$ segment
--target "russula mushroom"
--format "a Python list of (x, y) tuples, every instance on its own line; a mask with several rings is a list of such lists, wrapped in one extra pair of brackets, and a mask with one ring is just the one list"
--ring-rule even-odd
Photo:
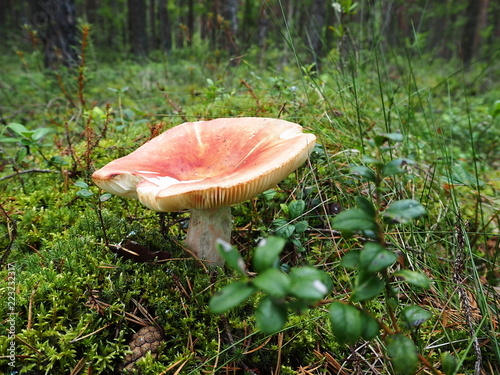
[(315, 144), (315, 135), (303, 133), (300, 125), (279, 119), (246, 117), (242, 118), (222, 118), (208, 121), (190, 122), (175, 126), (149, 141), (128, 155), (115, 160), (93, 173), (92, 179), (101, 189), (119, 196), (138, 199), (142, 204), (155, 211), (167, 212), (190, 208), (191, 216), (185, 243), (197, 257), (214, 265), (222, 266), (224, 262), (216, 250), (217, 237), (230, 243), (231, 227), (230, 205), (245, 201), (276, 185), (306, 161)]

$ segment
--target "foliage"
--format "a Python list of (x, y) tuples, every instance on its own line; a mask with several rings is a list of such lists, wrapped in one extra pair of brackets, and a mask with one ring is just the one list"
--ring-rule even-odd
[[(333, 48), (324, 59), (322, 68), (300, 63), (304, 55), (297, 53), (298, 68), (283, 61), (283, 46), (266, 51), (267, 60), (259, 61), (259, 49), (254, 48), (237, 63), (209, 54), (209, 46), (194, 39), (192, 49), (157, 55), (146, 63), (124, 61), (109, 65), (88, 55), (84, 67), (47, 72), (42, 68), (40, 49), (31, 53), (2, 55), (0, 150), (0, 292), (9, 294), (9, 267), (15, 267), (16, 360), (20, 373), (104, 373), (116, 370), (128, 352), (130, 336), (144, 324), (157, 323), (166, 334), (156, 359), (150, 354), (137, 364), (143, 374), (254, 371), (292, 373), (325, 373), (344, 368), (359, 372), (386, 373), (419, 371), (422, 367), (446, 374), (473, 372), (476, 365), (498, 372), (498, 270), (499, 175), (498, 168), (498, 102), (500, 95), (493, 63), (485, 59), (465, 70), (455, 60), (445, 64), (412, 48), (408, 55), (383, 48), (359, 50), (351, 55)], [(232, 246), (220, 244), (228, 265), (227, 272), (208, 273), (181, 248), (188, 217), (184, 212), (157, 215), (135, 202), (103, 194), (91, 183), (90, 172), (111, 160), (126, 154), (160, 132), (181, 122), (225, 116), (260, 116), (279, 117), (299, 123), (317, 135), (318, 143), (306, 164), (277, 187), (235, 207)], [(134, 241), (151, 252), (169, 251), (169, 260), (136, 263), (113, 252), (126, 241)], [(10, 329), (8, 304), (0, 304), (1, 330)], [(1, 335), (0, 350), (5, 354), (12, 343), (7, 335)], [(0, 372), (11, 372), (8, 358), (0, 358)]]
[(211, 300), (209, 306), (213, 313), (223, 313), (247, 300), (251, 296), (259, 291), (265, 294), (260, 300), (255, 312), (256, 323), (261, 332), (272, 333), (282, 330), (287, 320), (288, 311), (302, 312), (309, 306), (318, 302), (330, 292), (333, 286), (328, 274), (313, 267), (293, 267), (286, 272), (282, 271), (279, 262), (279, 256), (285, 244), (285, 239), (278, 237), (270, 237), (261, 240), (252, 258), (254, 268), (257, 273), (256, 277), (249, 279), (244, 267), (245, 263), (237, 250), (230, 245), (222, 241), (218, 245), (218, 250), (229, 266), (238, 272), (241, 279), (226, 286), (215, 296)]
[[(374, 169), (364, 166), (354, 166), (350, 170), (372, 184), (376, 205), (364, 196), (355, 197), (358, 208), (349, 209), (336, 215), (332, 223), (333, 227), (340, 229), (345, 238), (349, 238), (356, 234), (361, 234), (373, 240), (366, 243), (361, 251), (349, 251), (342, 259), (340, 266), (357, 271), (351, 282), (352, 291), (348, 303), (335, 301), (330, 304), (329, 312), (333, 335), (340, 344), (353, 344), (360, 339), (374, 340), (382, 328), (386, 333), (387, 353), (397, 373), (412, 374), (417, 370), (419, 359), (416, 344), (401, 332), (408, 329), (413, 335), (421, 325), (431, 318), (432, 314), (417, 305), (401, 305), (397, 296), (397, 279), (401, 277), (406, 283), (420, 288), (429, 289), (430, 283), (423, 274), (405, 268), (391, 273), (391, 267), (398, 259), (397, 255), (386, 248), (383, 227), (383, 223), (394, 224), (407, 224), (424, 215), (426, 211), (420, 203), (412, 199), (404, 199), (393, 202), (384, 210), (381, 205), (383, 191), (387, 189), (385, 180), (405, 172), (402, 166), (415, 164), (410, 159), (394, 159), (384, 164), (379, 158), (368, 157), (364, 158)], [(224, 242), (219, 243), (218, 250), (228, 265), (240, 274), (240, 279), (224, 287), (210, 302), (210, 309), (215, 313), (223, 313), (245, 301), (256, 292), (263, 293), (255, 312), (257, 328), (266, 333), (274, 333), (284, 328), (289, 310), (301, 313), (324, 299), (333, 289), (333, 283), (327, 273), (310, 266), (295, 267), (282, 271), (279, 256), (285, 244), (285, 238), (269, 237), (260, 242), (253, 255), (252, 260), (256, 276), (249, 278), (245, 269), (245, 263), (236, 249)], [(387, 308), (387, 321), (381, 316), (372, 313), (366, 303), (375, 299), (385, 289), (385, 304)], [(372, 142), (378, 154), (392, 148), (383, 145), (389, 141), (403, 141), (401, 134), (376, 135)], [(287, 207), (293, 220), (304, 212), (303, 201), (294, 201)], [(401, 314), (400, 325), (395, 314), (398, 309)], [(426, 360), (424, 364), (435, 370)]]

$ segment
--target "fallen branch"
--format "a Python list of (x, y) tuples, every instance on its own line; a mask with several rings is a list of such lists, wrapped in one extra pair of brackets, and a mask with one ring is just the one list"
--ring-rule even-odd
[(6, 180), (17, 176), (22, 174), (33, 173), (58, 173), (57, 171), (42, 169), (29, 169), (31, 170), (26, 170), (18, 171), (12, 174), (0, 178), (0, 181)]

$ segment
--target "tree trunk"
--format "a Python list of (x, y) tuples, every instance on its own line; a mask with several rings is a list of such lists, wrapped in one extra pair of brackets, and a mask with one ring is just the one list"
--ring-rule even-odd
[(251, 37), (255, 30), (255, 18), (253, 10), (254, 8), (254, 2), (250, 0), (245, 0), (244, 3), (241, 31), (239, 35), (239, 39), (242, 44), (246, 47), (250, 47), (251, 43)]
[(231, 55), (236, 55), (237, 53), (236, 35), (238, 28), (238, 22), (237, 15), (239, 4), (238, 0), (223, 0), (223, 15), (224, 21), (223, 30), (222, 30), (225, 35), (225, 46)]
[(63, 0), (56, 2), (36, 2), (35, 11), (32, 18), (37, 20), (36, 24), (44, 49), (44, 63), (47, 68), (55, 68), (61, 65), (72, 66), (78, 62), (78, 57), (76, 33), (77, 33), (75, 4), (75, 0)]
[(467, 19), (463, 31), (463, 36), (461, 42), (461, 47), (462, 59), (465, 64), (469, 63), (474, 55), (475, 54), (479, 38), (478, 32), (480, 28), (478, 28), (482, 4), (485, 0), (469, 0), (468, 5), (466, 11), (466, 15)]
[(480, 52), (481, 48), (483, 44), (482, 31), (486, 29), (488, 21), (488, 9), (490, 0), (480, 0), (480, 6), (479, 13), (474, 37), (473, 46), (475, 53)]
[(148, 49), (148, 41), (146, 25), (146, 7), (145, 0), (128, 0), (128, 15), (129, 37), (132, 53), (138, 56), (145, 56)]
[(10, 13), (10, 8), (9, 10), (10, 5), (7, 1), (7, 4), (2, 6), (0, 6), (0, 37), (4, 38), (4, 34), (6, 30), (5, 28), (6, 24), (7, 17), (7, 13)]
[(150, 41), (150, 45), (152, 49), (154, 49), (158, 48), (158, 41), (156, 25), (156, 0), (150, 0), (149, 3), (149, 15), (148, 22), (149, 20)]
[(168, 10), (167, 5), (168, 0), (159, 0), (159, 7), (158, 11), (159, 19), (159, 25), (160, 23), (159, 30), (160, 48), (166, 51), (170, 51), (172, 48), (172, 28), (171, 24)]
[(188, 0), (188, 8), (187, 23), (187, 27), (189, 35), (188, 34), (187, 42), (188, 46), (192, 46), (192, 40), (194, 33), (194, 1), (192, 0)]
[(312, 6), (309, 25), (308, 29), (309, 41), (311, 49), (312, 55), (312, 62), (315, 63), (316, 68), (319, 69), (322, 55), (323, 46), (323, 42), (322, 38), (325, 21), (326, 4), (325, 0), (314, 0)]
[(94, 25), (97, 23), (98, 15), (99, 1), (97, 0), (86, 0), (84, 6), (86, 19), (89, 23)]
[(269, 20), (268, 18), (266, 6), (262, 5), (260, 9), (259, 16), (257, 22), (257, 34), (256, 32), (257, 40), (257, 44), (260, 48), (260, 50), (266, 50), (269, 25)]

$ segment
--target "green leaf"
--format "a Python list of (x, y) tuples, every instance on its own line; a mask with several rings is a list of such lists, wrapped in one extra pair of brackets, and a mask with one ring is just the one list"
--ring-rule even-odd
[(89, 198), (93, 196), (94, 194), (93, 192), (87, 189), (81, 189), (75, 194), (78, 196), (84, 198)]
[(386, 268), (396, 262), (398, 258), (395, 254), (387, 250), (382, 246), (377, 243), (367, 242), (364, 247), (360, 254), (359, 259), (359, 266), (367, 272), (371, 273), (378, 272)]
[(273, 333), (278, 331), (283, 328), (286, 322), (287, 318), (287, 310), (284, 304), (278, 303), (274, 301), (268, 297), (264, 297), (259, 303), (255, 312), (255, 315), (257, 326), (262, 332), (267, 333)]
[(445, 375), (455, 375), (458, 369), (458, 364), (456, 358), (449, 352), (443, 352), (441, 356), (441, 361), (442, 369)]
[(309, 225), (307, 221), (303, 220), (305, 221), (299, 221), (294, 223), (295, 231), (295, 233), (299, 233), (297, 234), (303, 233), (306, 231)]
[(264, 271), (253, 279), (252, 282), (256, 287), (272, 296), (277, 298), (281, 298), (285, 297), (288, 293), (289, 288), (291, 283), (289, 276), (284, 273), (280, 270), (276, 268), (269, 268)]
[(379, 169), (380, 168), (384, 165), (383, 162), (378, 159), (372, 157), (367, 155), (364, 155), (362, 158), (362, 162), (366, 164), (373, 165), (377, 168)]
[(34, 130), (31, 135), (31, 139), (34, 141), (38, 141), (39, 140), (50, 132), (50, 129), (46, 128), (39, 128), (35, 130)]
[(22, 162), (24, 159), (28, 154), (28, 149), (24, 147), (20, 149), (19, 149), (17, 153), (16, 154), (16, 162)]
[(289, 239), (295, 231), (295, 226), (292, 224), (287, 220), (282, 218), (278, 218), (278, 219), (273, 220), (272, 225), (276, 228), (275, 231), (276, 236), (286, 239)]
[(304, 212), (306, 206), (305, 201), (301, 200), (293, 200), (288, 206), (289, 212), (289, 216), (290, 220), (293, 220), (301, 216)]
[(404, 140), (403, 134), (399, 133), (384, 133), (374, 137), (375, 144), (378, 148), (379, 147), (385, 143), (386, 141), (390, 140), (394, 142), (400, 142)]
[(409, 222), (426, 214), (426, 210), (418, 201), (410, 199), (395, 201), (383, 214), (383, 216), (391, 221), (404, 224)]
[(108, 193), (106, 193), (102, 194), (99, 198), (99, 201), (102, 202), (104, 202), (108, 200), (112, 197), (112, 194)]
[(361, 311), (362, 329), (362, 330), (361, 334), (362, 338), (368, 341), (373, 339), (378, 336), (380, 332), (380, 328), (378, 323), (376, 319), (374, 317), (363, 311)]
[(372, 169), (365, 166), (355, 166), (350, 169), (351, 174), (357, 175), (362, 177), (367, 180), (372, 182), (376, 182), (376, 177), (375, 173)]
[(346, 238), (352, 237), (353, 234), (357, 233), (362, 234), (371, 238), (377, 239), (378, 227), (374, 218), (361, 209), (349, 209), (338, 214), (333, 220), (332, 225), (341, 232)]
[(340, 265), (348, 269), (357, 269), (359, 264), (359, 261), (360, 251), (349, 251), (343, 256), (341, 260)]
[(355, 201), (358, 207), (363, 210), (366, 214), (372, 218), (375, 218), (376, 212), (375, 208), (372, 203), (366, 197), (362, 196), (355, 196)]
[(500, 114), (500, 100), (496, 100), (491, 107), (489, 112), (492, 117), (495, 118)]
[(454, 164), (452, 167), (452, 171), (451, 176), (444, 177), (444, 180), (450, 184), (467, 186), (475, 188), (480, 188), (484, 187), (484, 181), (478, 179), (476, 175), (471, 173), (461, 164)]
[(211, 313), (219, 314), (223, 313), (234, 307), (238, 306), (238, 305), (246, 300), (258, 290), (252, 285), (246, 282), (241, 281), (237, 281), (222, 288), (219, 293), (213, 296), (209, 304), (209, 309), (213, 312)]
[(404, 308), (402, 314), (404, 320), (410, 328), (417, 328), (424, 322), (432, 317), (432, 314), (428, 311), (420, 307), (415, 305), (411, 305)]
[(375, 275), (373, 274), (367, 274), (364, 272), (360, 272), (357, 277), (356, 286), (353, 291), (351, 295), (351, 301), (355, 302), (359, 302), (369, 300), (375, 297), (380, 294), (384, 287), (384, 282)]
[(269, 268), (277, 266), (279, 263), (279, 255), (283, 249), (285, 244), (286, 240), (280, 237), (270, 236), (270, 237), (263, 239), (259, 242), (258, 246), (255, 250), (253, 260), (253, 264), (256, 272), (260, 273)]
[(399, 158), (401, 159), (396, 159), (392, 160), (385, 165), (382, 169), (382, 174), (387, 177), (392, 176), (403, 173), (406, 173), (406, 170), (402, 168), (403, 166), (416, 163), (413, 160), (404, 158)]
[(406, 282), (412, 285), (419, 287), (423, 289), (428, 289), (430, 288), (430, 284), (428, 278), (420, 272), (403, 269), (396, 272), (394, 274), (395, 277), (399, 277), (403, 278)]
[(291, 282), (289, 290), (295, 297), (312, 301), (316, 301), (325, 297), (333, 288), (333, 284), (329, 275), (323, 271), (317, 269), (313, 267), (306, 266), (302, 267), (297, 267), (292, 269), (289, 275)]
[(85, 189), (89, 187), (89, 186), (85, 181), (81, 180), (77, 180), (74, 184), (77, 188), (78, 187)]
[(225, 241), (217, 238), (216, 242), (217, 250), (229, 267), (237, 271), (241, 276), (246, 276), (245, 263), (238, 250)]
[(350, 305), (335, 301), (331, 303), (329, 311), (332, 332), (338, 342), (342, 344), (352, 344), (361, 338), (363, 330), (363, 319), (359, 310)]
[(277, 193), (274, 189), (270, 189), (261, 193), (265, 200), (267, 201), (271, 201)]
[(396, 372), (405, 375), (410, 375), (415, 373), (417, 369), (419, 360), (417, 350), (412, 340), (405, 336), (400, 334), (397, 334), (388, 336), (386, 341), (387, 343), (386, 349)]
[(61, 167), (68, 164), (69, 163), (60, 156), (56, 155), (54, 156), (53, 156), (49, 159), (48, 164), (50, 166), (54, 166)]
[(16, 138), (8, 137), (0, 137), (0, 143), (15, 143), (20, 141)]
[(13, 131), (15, 133), (23, 137), (30, 138), (33, 133), (33, 132), (28, 130), (24, 125), (17, 123), (11, 123), (6, 126), (6, 127)]
[(35, 142), (29, 138), (21, 138), (23, 139), (18, 139), (18, 140), (21, 145), (30, 147), (35, 145), (37, 143)]

